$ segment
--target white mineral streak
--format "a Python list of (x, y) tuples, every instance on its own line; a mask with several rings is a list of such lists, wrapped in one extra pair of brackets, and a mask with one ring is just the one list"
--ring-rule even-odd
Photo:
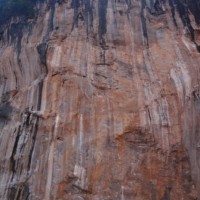
[(124, 186), (121, 186), (121, 200), (125, 200), (124, 193)]
[(87, 178), (86, 169), (78, 165), (75, 165), (74, 170), (74, 176), (77, 177), (77, 182), (76, 180), (75, 185), (79, 187), (84, 190), (85, 190), (89, 189), (87, 187)]
[(189, 74), (188, 65), (187, 67), (184, 61), (184, 57), (181, 54), (180, 49), (179, 49), (176, 41), (174, 45), (177, 57), (176, 68), (180, 76), (179, 78), (180, 78), (182, 83), (185, 90), (185, 97), (189, 97), (191, 93), (191, 79)]
[(83, 160), (83, 139), (84, 141), (83, 136), (83, 114), (80, 114), (80, 121), (79, 128), (80, 126), (79, 135), (79, 160), (80, 166), (82, 166)]
[(51, 62), (51, 66), (56, 68), (59, 67), (60, 67), (61, 58), (62, 52), (62, 48), (60, 46), (56, 46), (53, 52), (52, 61)]

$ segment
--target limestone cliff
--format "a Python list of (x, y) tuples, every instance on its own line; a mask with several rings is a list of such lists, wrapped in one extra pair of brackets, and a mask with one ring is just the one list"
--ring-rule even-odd
[(200, 72), (200, 0), (56, 0), (51, 0), (35, 4), (38, 14), (32, 19), (16, 18), (1, 26), (0, 37), (0, 199), (5, 200), (178, 200), (200, 200)]

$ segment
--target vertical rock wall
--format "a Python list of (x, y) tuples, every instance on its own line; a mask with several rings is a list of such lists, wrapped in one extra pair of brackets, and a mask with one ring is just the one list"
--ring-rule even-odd
[(36, 4), (39, 11), (38, 17), (33, 20), (23, 21), (18, 18), (2, 28), (0, 35), (0, 166), (0, 199), (7, 200), (132, 200), (195, 200), (199, 199), (200, 183), (200, 123), (200, 87), (199, 83), (200, 43), (200, 18), (199, 1), (168, 0), (51, 0), (49, 2)]

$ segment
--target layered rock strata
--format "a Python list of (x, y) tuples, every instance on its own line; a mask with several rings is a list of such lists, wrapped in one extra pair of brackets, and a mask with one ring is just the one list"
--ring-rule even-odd
[(115, 200), (199, 200), (200, 182), (200, 77), (199, 67), (200, 59), (199, 53), (200, 49), (200, 4), (198, 0), (185, 1), (174, 0), (51, 0), (47, 2), (37, 4), (38, 15), (35, 19), (25, 20), (16, 19), (1, 27), (0, 42), (0, 175), (0, 199), (5, 200)]

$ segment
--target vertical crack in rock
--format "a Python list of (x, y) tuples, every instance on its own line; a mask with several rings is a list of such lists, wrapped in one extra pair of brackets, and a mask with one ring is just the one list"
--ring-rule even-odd
[(146, 0), (141, 0), (141, 22), (142, 30), (144, 41), (145, 46), (148, 48), (149, 46), (148, 35), (146, 21), (145, 13), (146, 11), (145, 12), (146, 8)]
[(59, 121), (60, 120), (58, 114), (55, 119), (55, 122), (52, 129), (52, 135), (50, 141), (50, 145), (48, 154), (47, 171), (46, 190), (45, 188), (45, 200), (50, 200), (50, 196), (52, 184), (53, 170), (54, 164), (53, 166), (54, 162), (54, 155), (55, 141), (55, 137), (56, 139), (58, 129)]
[[(47, 48), (48, 46), (46, 42), (44, 42), (42, 43), (37, 46), (37, 50), (40, 58), (41, 64), (45, 65), (46, 67), (46, 58)], [(47, 70), (47, 68), (45, 69)], [(47, 73), (47, 71), (45, 72)]]
[[(36, 140), (38, 129), (39, 120), (39, 116), (35, 116), (35, 120), (33, 128), (31, 131), (33, 133), (32, 138), (32, 142), (29, 155), (28, 164), (28, 172), (30, 169), (32, 160), (32, 156), (34, 151)], [(43, 80), (41, 80), (38, 85), (38, 94), (37, 107), (37, 111), (40, 111), (41, 110), (42, 98), (43, 84)], [(27, 120), (29, 118), (31, 114), (30, 113), (26, 113), (28, 114)]]
[(28, 160), (27, 172), (28, 170), (28, 173), (31, 167), (32, 158), (35, 146), (37, 133), (38, 131), (38, 127), (39, 119), (37, 116), (36, 120), (33, 131), (32, 130), (33, 134), (33, 135), (31, 139), (32, 139), (31, 147), (30, 150)]
[(16, 155), (17, 148), (20, 136), (20, 132), (21, 126), (18, 127), (20, 128), (18, 128), (16, 137), (13, 148), (10, 160), (10, 169), (12, 172), (12, 179), (15, 174), (16, 172), (15, 166), (16, 167), (15, 165), (16, 161), (15, 155)]
[(37, 106), (37, 110), (40, 111), (41, 109), (42, 99), (43, 85), (43, 80), (39, 82), (38, 87), (38, 95)]

